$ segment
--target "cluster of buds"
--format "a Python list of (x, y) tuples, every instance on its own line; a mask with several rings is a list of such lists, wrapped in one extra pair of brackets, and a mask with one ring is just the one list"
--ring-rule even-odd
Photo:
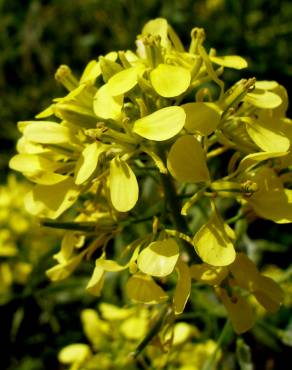
[[(246, 299), (246, 294), (253, 294), (264, 308), (273, 312), (281, 305), (283, 295), (280, 287), (271, 279), (260, 274), (251, 260), (245, 255), (236, 226), (237, 221), (245, 220), (249, 222), (258, 217), (281, 223), (292, 222), (291, 155), (289, 151), (292, 135), (292, 123), (286, 116), (288, 100), (285, 88), (274, 81), (257, 81), (253, 78), (241, 80), (226, 90), (222, 76), (224, 68), (242, 69), (247, 67), (246, 60), (236, 55), (218, 56), (213, 48), (208, 53), (203, 45), (205, 37), (204, 30), (197, 28), (192, 29), (190, 46), (187, 52), (174, 31), (165, 19), (159, 18), (147, 23), (138, 37), (135, 52), (129, 50), (110, 53), (89, 62), (79, 80), (66, 65), (59, 68), (55, 77), (69, 92), (65, 97), (54, 99), (52, 104), (36, 116), (37, 120), (20, 122), (18, 126), (22, 135), (17, 144), (18, 154), (11, 159), (9, 167), (23, 173), (34, 185), (26, 199), (26, 207), (29, 212), (41, 218), (43, 225), (66, 230), (62, 242), (60, 252), (55, 255), (57, 264), (46, 272), (52, 281), (59, 281), (69, 276), (84, 259), (95, 259), (95, 268), (86, 288), (89, 293), (100, 296), (107, 273), (129, 272), (125, 288), (128, 298), (135, 302), (146, 304), (160, 304), (166, 301), (176, 316), (182, 313), (191, 293), (192, 279), (214, 286), (214, 290), (225, 306), (236, 332), (241, 333), (251, 328), (254, 322), (253, 312)], [(219, 205), (227, 198), (231, 209), (238, 213), (230, 219), (226, 219), (225, 212)], [(165, 287), (174, 283), (175, 289), (168, 291)], [(198, 215), (203, 207), (205, 221)]]

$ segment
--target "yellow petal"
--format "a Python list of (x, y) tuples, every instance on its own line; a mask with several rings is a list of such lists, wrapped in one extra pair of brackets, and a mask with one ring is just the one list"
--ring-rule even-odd
[(239, 164), (238, 169), (241, 172), (245, 171), (246, 169), (258, 164), (260, 162), (268, 159), (281, 157), (287, 155), (287, 152), (278, 152), (274, 151), (276, 152), (264, 152), (252, 153), (244, 157)]
[(120, 327), (120, 331), (125, 338), (131, 340), (138, 340), (143, 338), (146, 333), (148, 325), (148, 320), (144, 317), (130, 317), (123, 322)]
[(13, 275), (9, 263), (3, 262), (1, 262), (0, 265), (0, 280), (1, 286), (0, 290), (1, 294), (6, 291), (7, 288), (8, 290), (13, 281)]
[(191, 281), (190, 270), (187, 264), (181, 260), (179, 260), (177, 264), (176, 269), (178, 274), (178, 278), (175, 290), (173, 299), (174, 311), (176, 315), (177, 315), (181, 314), (184, 310), (186, 304), (190, 295), (191, 287)]
[(107, 303), (102, 303), (98, 306), (101, 312), (103, 318), (108, 321), (123, 320), (127, 318), (132, 315), (134, 313), (132, 308), (121, 308), (111, 304)]
[(138, 80), (138, 76), (143, 70), (140, 66), (138, 67), (131, 67), (127, 69), (125, 69), (117, 73), (113, 76), (111, 77), (107, 83), (107, 88), (110, 95), (114, 96), (118, 96), (124, 94), (130, 90), (137, 84)]
[(176, 179), (183, 182), (205, 182), (210, 180), (208, 168), (206, 163), (205, 154), (200, 144), (196, 138), (190, 135), (186, 135), (178, 138), (171, 148), (167, 158), (167, 166), (172, 176)]
[(97, 167), (98, 161), (100, 154), (104, 151), (103, 146), (102, 146), (96, 142), (95, 141), (94, 143), (87, 145), (84, 150), (83, 150), (79, 159), (77, 162), (75, 170), (75, 184), (79, 185), (83, 183), (90, 178), (91, 175), (93, 174)]
[(279, 309), (284, 297), (284, 293), (280, 286), (276, 282), (270, 278), (262, 275), (260, 275), (257, 280), (255, 289), (253, 293), (260, 304), (268, 311), (274, 313)]
[(109, 93), (107, 83), (98, 90), (94, 97), (93, 104), (93, 109), (95, 114), (99, 117), (105, 119), (109, 119), (118, 120), (121, 115), (122, 108), (123, 104), (123, 95), (117, 96), (113, 96)]
[(82, 75), (80, 79), (80, 84), (83, 83), (94, 83), (97, 77), (101, 75), (100, 63), (95, 60), (91, 60), (86, 66)]
[(104, 269), (97, 265), (95, 268), (93, 273), (86, 287), (86, 291), (95, 296), (100, 296), (102, 288), (103, 288), (104, 280)]
[(20, 155), (21, 154), (44, 154), (49, 152), (50, 150), (44, 146), (40, 144), (31, 142), (26, 138), (23, 135), (17, 142), (16, 148)]
[(190, 267), (190, 273), (192, 278), (199, 281), (213, 286), (216, 285), (220, 285), (223, 280), (227, 277), (228, 273), (228, 269), (225, 267), (216, 267), (205, 264), (195, 264)]
[(194, 331), (195, 327), (188, 324), (184, 322), (179, 322), (174, 325), (173, 339), (173, 343), (172, 341), (173, 346), (178, 346), (182, 344), (188, 340), (192, 335)]
[(152, 304), (156, 304), (162, 302), (168, 299), (168, 295), (164, 291), (151, 277), (147, 275), (135, 274), (127, 281), (126, 290), (128, 297), (134, 301), (139, 303)]
[(242, 253), (237, 253), (236, 259), (229, 267), (229, 268), (237, 283), (240, 287), (249, 291), (253, 291), (257, 280), (260, 275), (254, 262), (250, 260), (246, 254)]
[(123, 70), (122, 66), (118, 63), (105, 57), (101, 56), (100, 55), (99, 60), (100, 66), (104, 82), (108, 82), (109, 79), (114, 75), (119, 72)]
[(30, 193), (26, 196), (25, 201), (25, 206), (27, 211), (35, 215), (44, 216), (54, 219), (57, 218), (72, 205), (76, 201), (79, 194), (79, 190), (73, 182), (72, 178), (69, 177), (65, 180), (53, 185), (36, 185)]
[(231, 300), (224, 289), (218, 287), (216, 290), (226, 309), (234, 330), (237, 334), (241, 334), (249, 330), (254, 326), (255, 322), (255, 316), (251, 307), (246, 300), (241, 295), (235, 295)]
[[(256, 115), (258, 116), (260, 120), (264, 122), (267, 120), (278, 120), (284, 118), (288, 108), (288, 104), (289, 104), (287, 91), (284, 86), (280, 85), (275, 81), (257, 81), (255, 85), (256, 85), (256, 88), (264, 90), (268, 90), (277, 95), (281, 98), (282, 102), (280, 105), (275, 108), (269, 109), (259, 109), (256, 111)], [(280, 121), (279, 124), (280, 126)]]
[(165, 18), (157, 18), (152, 20), (151, 20), (145, 24), (142, 30), (142, 34), (143, 36), (147, 36), (148, 34), (158, 36), (160, 36), (161, 40), (161, 45), (166, 48), (169, 44), (168, 37), (167, 38), (168, 30), (168, 24)]
[(171, 238), (165, 240), (153, 242), (141, 252), (139, 256), (137, 261), (138, 267), (144, 273), (149, 275), (161, 277), (171, 274), (175, 266), (179, 256), (179, 248), (175, 240)]
[(71, 231), (66, 231), (62, 239), (61, 248), (60, 252), (54, 255), (54, 259), (55, 259), (60, 263), (66, 263), (70, 258), (74, 250), (75, 245), (78, 243), (79, 239), (78, 235), (75, 232)]
[(272, 169), (268, 168), (263, 168), (258, 170), (256, 174), (249, 178), (253, 181), (257, 183), (258, 187), (258, 191), (248, 198), (248, 202), (250, 203), (254, 210), (258, 215), (262, 217), (273, 221), (277, 223), (287, 223), (292, 222), (292, 203), (287, 194), (280, 179), (277, 175)]
[(186, 116), (184, 111), (181, 107), (175, 106), (171, 106), (169, 107), (163, 108), (149, 115), (137, 120), (134, 125), (133, 131), (139, 135), (150, 140), (160, 141), (167, 140), (173, 137), (180, 132), (184, 125)]
[(88, 339), (91, 343), (95, 351), (101, 350), (103, 347), (106, 340), (107, 342), (107, 336), (111, 334), (112, 329), (109, 323), (104, 321), (100, 319), (97, 312), (93, 309), (84, 309), (81, 313), (81, 319), (84, 333)]
[(46, 271), (46, 275), (48, 276), (50, 280), (54, 282), (63, 280), (70, 276), (80, 263), (82, 259), (84, 254), (80, 252), (80, 254), (63, 263), (57, 265), (53, 267)]
[[(64, 125), (69, 126), (67, 123), (72, 124), (76, 127), (77, 126), (87, 129), (95, 128), (96, 126), (97, 120), (94, 114), (92, 109), (73, 101), (68, 101), (70, 102), (59, 103), (55, 105), (54, 112), (56, 116), (66, 122)], [(87, 97), (85, 94), (85, 100)], [(84, 84), (80, 87), (85, 86)], [(70, 139), (73, 141), (73, 138)]]
[(44, 144), (61, 144), (70, 143), (73, 139), (70, 130), (66, 127), (62, 125), (55, 122), (43, 122), (39, 121), (35, 124), (30, 124), (25, 127), (23, 133), (25, 137), (29, 140), (33, 142)]
[(110, 166), (110, 174), (109, 178), (110, 188), (110, 193), (111, 201), (115, 209), (120, 212), (126, 212), (132, 209), (135, 205), (138, 199), (139, 190), (137, 181), (136, 177), (134, 173), (128, 164), (123, 160), (116, 157), (111, 161)]
[(118, 272), (124, 270), (128, 267), (128, 263), (124, 266), (119, 264), (115, 261), (113, 260), (102, 259), (98, 259), (96, 262), (96, 266), (100, 267), (101, 268), (106, 271), (113, 272)]
[(53, 115), (54, 113), (54, 108), (53, 110), (54, 105), (53, 104), (51, 105), (50, 106), (46, 108), (34, 117), (38, 119), (45, 118), (46, 118)]
[(279, 85), (276, 81), (267, 80), (264, 80), (260, 81), (256, 81), (255, 86), (257, 89), (266, 90), (272, 90), (276, 89)]
[(252, 93), (248, 93), (245, 98), (244, 100), (252, 105), (259, 108), (270, 109), (275, 108), (281, 105), (282, 101), (281, 97), (278, 95), (270, 91), (258, 89), (255, 89)]
[(49, 171), (54, 171), (59, 166), (57, 164), (51, 161), (46, 158), (36, 154), (17, 154), (10, 160), (9, 165), (11, 169), (22, 172), (29, 175), (37, 174), (40, 172), (44, 171), (51, 172)]
[[(59, 175), (61, 174), (50, 172), (43, 172), (38, 174), (30, 175), (29, 178), (30, 180), (37, 184), (44, 185), (53, 185), (61, 182), (69, 178), (69, 176)], [(26, 176), (28, 175), (26, 174), (25, 174)]]
[(235, 55), (231, 55), (227, 56), (211, 56), (210, 58), (213, 63), (229, 68), (231, 68), (238, 69), (238, 70), (246, 68), (248, 65), (247, 61), (243, 58), (239, 56)]
[(151, 71), (150, 76), (150, 80), (153, 87), (156, 92), (160, 95), (167, 98), (179, 96), (187, 90), (190, 84), (191, 78), (190, 72), (186, 69), (182, 67), (164, 64), (159, 64), (156, 68)]
[(94, 309), (84, 309), (81, 313), (81, 320), (84, 334), (85, 334), (88, 340), (92, 343), (94, 350), (98, 350), (100, 346), (100, 337), (105, 335), (101, 329), (102, 325), (105, 324), (99, 317), (97, 313)]
[(269, 152), (279, 152), (288, 151), (290, 146), (290, 142), (289, 138), (285, 136), (285, 134), (280, 131), (278, 127), (278, 121), (268, 120), (264, 121), (256, 120), (246, 125), (246, 129), (249, 135), (256, 144), (263, 150)]
[(195, 236), (194, 240), (195, 248), (197, 253), (204, 262), (210, 265), (215, 266), (226, 266), (231, 264), (234, 260), (236, 255), (234, 247), (229, 237), (226, 232), (223, 221), (215, 211), (207, 223), (201, 227)]
[(62, 364), (81, 363), (91, 356), (91, 351), (89, 346), (85, 344), (81, 343), (75, 343), (65, 347), (60, 351), (58, 355), (58, 359)]
[(184, 110), (186, 114), (185, 129), (191, 133), (199, 133), (200, 135), (207, 136), (212, 133), (216, 129), (220, 122), (221, 118), (220, 112), (218, 108), (214, 104), (210, 103), (200, 102), (194, 103), (188, 103), (181, 106)]

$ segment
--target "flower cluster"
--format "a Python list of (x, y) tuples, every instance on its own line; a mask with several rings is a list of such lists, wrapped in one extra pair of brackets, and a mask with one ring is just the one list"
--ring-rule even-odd
[[(216, 343), (212, 340), (204, 340), (196, 327), (184, 322), (177, 323), (160, 334), (152, 345), (146, 348), (146, 352), (143, 359), (135, 357), (134, 349), (147, 333), (148, 328), (151, 324), (151, 317), (159, 312), (151, 312), (145, 307), (120, 308), (111, 304), (103, 303), (99, 305), (100, 316), (95, 309), (84, 309), (81, 313), (81, 319), (84, 333), (89, 343), (72, 343), (61, 349), (58, 356), (61, 363), (70, 367), (71, 370), (88, 369), (124, 369), (135, 370), (145, 363), (149, 363), (151, 368), (172, 370), (176, 369), (187, 370), (197, 370), (202, 369), (216, 348)], [(171, 352), (162, 353), (157, 347), (162, 348), (169, 347), (171, 342)], [(218, 362), (221, 356), (220, 349), (216, 356), (214, 365)]]
[[(224, 68), (242, 69), (247, 67), (246, 60), (236, 55), (219, 56), (214, 49), (206, 50), (203, 44), (205, 37), (204, 30), (197, 28), (192, 29), (189, 50), (185, 49), (177, 35), (165, 19), (160, 18), (147, 22), (137, 39), (135, 52), (129, 50), (110, 53), (89, 62), (79, 80), (66, 65), (58, 68), (55, 78), (69, 91), (65, 97), (54, 99), (52, 104), (36, 116), (37, 120), (20, 122), (18, 127), (22, 135), (17, 144), (18, 154), (11, 159), (9, 167), (23, 173), (34, 185), (26, 199), (26, 207), (29, 212), (41, 218), (44, 225), (66, 230), (59, 253), (54, 256), (58, 264), (46, 272), (51, 280), (56, 281), (67, 278), (83, 260), (95, 257), (95, 268), (87, 286), (87, 291), (97, 296), (101, 294), (106, 274), (127, 270), (129, 275), (126, 285), (127, 296), (134, 302), (153, 304), (168, 302), (175, 315), (182, 313), (191, 293), (192, 279), (214, 286), (214, 290), (225, 306), (236, 332), (241, 333), (251, 328), (254, 322), (254, 314), (245, 297), (251, 293), (266, 310), (274, 312), (281, 304), (283, 297), (281, 288), (271, 279), (261, 274), (239, 244), (240, 236), (237, 225), (241, 221), (250, 222), (258, 217), (281, 223), (292, 222), (291, 155), (289, 151), (292, 135), (292, 123), (286, 116), (288, 100), (285, 88), (274, 81), (258, 81), (254, 78), (243, 79), (226, 89), (222, 77)], [(226, 219), (226, 209), (220, 205), (227, 199), (229, 209), (238, 213), (230, 219)], [(121, 244), (109, 242), (122, 234), (127, 242)], [(206, 221), (197, 223), (196, 217), (202, 208)], [(176, 282), (174, 291), (164, 288)], [(114, 259), (110, 259), (113, 243), (115, 248)]]
[(18, 181), (14, 175), (10, 175), (7, 180), (7, 184), (0, 185), (0, 221), (1, 225), (0, 234), (0, 304), (4, 303), (9, 300), (12, 290), (13, 284), (25, 285), (34, 265), (38, 261), (39, 257), (47, 251), (52, 242), (57, 241), (56, 232), (44, 233), (42, 229), (37, 223), (34, 217), (24, 210), (24, 199), (30, 189), (29, 184), (23, 181)]

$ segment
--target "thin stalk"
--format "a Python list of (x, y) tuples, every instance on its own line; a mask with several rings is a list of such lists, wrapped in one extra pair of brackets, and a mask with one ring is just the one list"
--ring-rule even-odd
[(162, 325), (164, 321), (169, 309), (169, 305), (166, 305), (160, 312), (157, 319), (156, 320), (144, 338), (137, 347), (135, 351), (131, 354), (134, 358), (138, 356), (146, 347), (159, 332)]
[[(178, 231), (187, 234), (189, 233), (188, 227), (187, 223), (185, 219), (181, 214), (181, 208), (182, 208), (180, 200), (178, 196), (172, 179), (169, 174), (160, 173), (160, 177), (165, 196), (167, 206), (169, 207), (172, 220), (175, 227)], [(192, 261), (198, 261), (198, 257), (195, 252), (194, 248), (188, 243), (184, 240), (182, 240), (183, 247)], [(158, 148), (160, 158), (165, 162), (165, 154), (162, 148)]]
[(58, 229), (79, 231), (90, 232), (91, 232), (95, 231), (97, 227), (97, 223), (93, 222), (79, 223), (81, 222), (59, 222), (47, 220), (40, 221), (42, 226)]
[(216, 357), (218, 352), (219, 351), (222, 344), (228, 335), (230, 330), (230, 324), (229, 320), (227, 320), (217, 340), (216, 347), (210, 358), (208, 360), (204, 365), (202, 369), (203, 370), (215, 370), (216, 361)]

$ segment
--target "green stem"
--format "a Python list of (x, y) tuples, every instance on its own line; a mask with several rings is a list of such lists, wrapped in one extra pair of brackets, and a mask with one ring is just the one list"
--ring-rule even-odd
[(130, 354), (134, 357), (137, 357), (146, 347), (157, 334), (158, 334), (167, 314), (169, 307), (167, 304), (160, 312), (157, 319), (144, 338), (137, 347), (135, 351)]
[(239, 220), (245, 217), (244, 216), (244, 215), (240, 210), (236, 215), (232, 217), (225, 221), (227, 224), (231, 224), (234, 223)]
[(204, 365), (202, 369), (203, 370), (215, 370), (217, 353), (225, 340), (228, 336), (231, 328), (229, 320), (227, 320), (217, 340), (216, 347), (214, 351), (211, 356)]
[[(188, 231), (188, 226), (185, 219), (181, 214), (181, 203), (176, 191), (172, 178), (167, 174), (160, 173), (160, 177), (164, 192), (167, 206), (169, 207), (171, 213), (171, 217), (175, 227), (179, 231), (188, 234), (189, 230)], [(183, 247), (189, 256), (192, 262), (199, 261), (198, 257), (195, 252), (194, 248), (188, 243), (186, 241), (182, 240)], [(165, 154), (162, 148), (158, 148), (160, 157), (165, 163)]]
[(69, 230), (78, 231), (91, 232), (95, 231), (97, 227), (97, 223), (93, 222), (86, 222), (82, 223), (78, 222), (59, 222), (47, 220), (42, 220), (41, 223), (42, 226), (58, 229), (62, 229)]
[(161, 181), (163, 188), (167, 204), (168, 205), (171, 212), (171, 216), (173, 220), (173, 222), (176, 228), (183, 232), (187, 232), (188, 230), (187, 224), (184, 218), (180, 215), (181, 205), (178, 196), (177, 196), (175, 188), (171, 178), (167, 175), (163, 174), (160, 174)]

